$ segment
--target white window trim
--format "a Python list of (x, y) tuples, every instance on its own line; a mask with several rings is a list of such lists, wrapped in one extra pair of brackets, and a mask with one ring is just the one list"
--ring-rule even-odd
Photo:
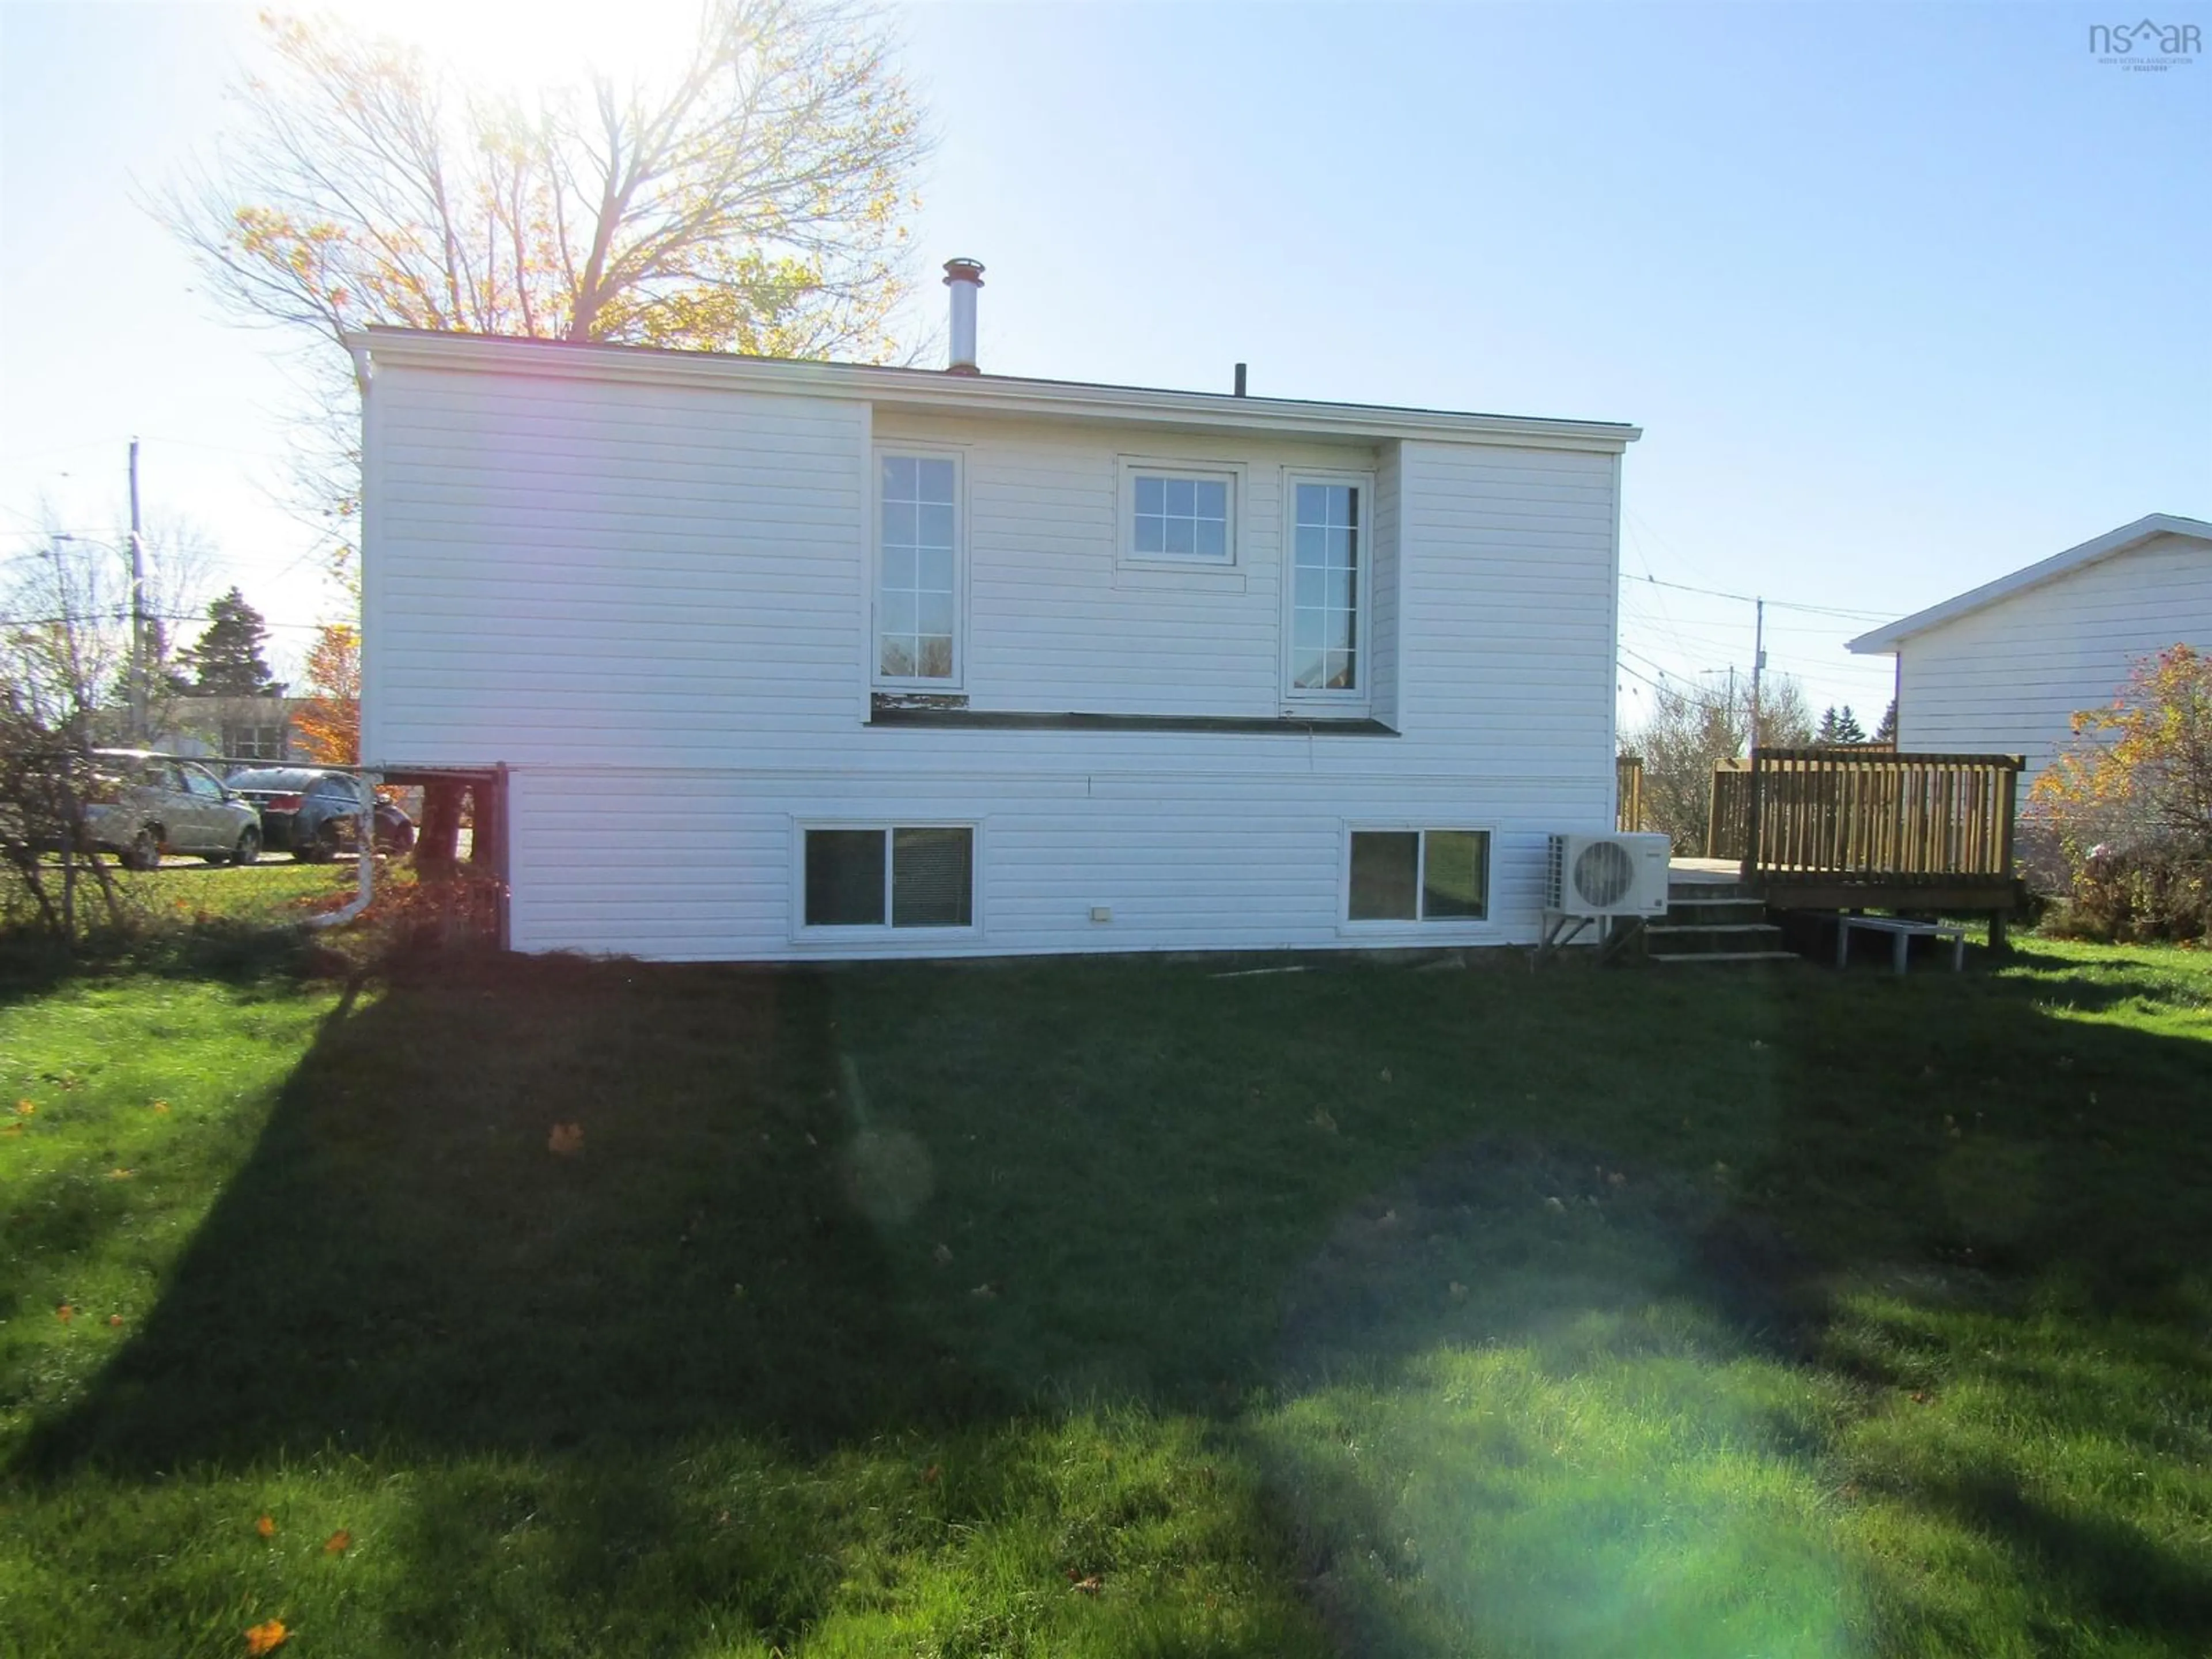
[[(1246, 463), (1126, 454), (1117, 457), (1116, 564), (1121, 569), (1215, 577), (1234, 574), (1240, 584), (1244, 566), (1243, 529), (1249, 468)], [(1219, 559), (1194, 555), (1141, 554), (1135, 551), (1135, 479), (1139, 475), (1228, 483), (1227, 557)]]
[[(792, 819), (790, 842), (790, 937), (794, 945), (830, 946), (862, 941), (911, 940), (922, 946), (933, 940), (967, 941), (983, 936), (984, 827), (981, 819), (920, 816), (892, 817), (812, 817)], [(886, 835), (898, 829), (962, 829), (970, 832), (970, 923), (964, 927), (895, 927), (891, 922), (893, 864), (887, 845), (884, 863), (884, 921), (879, 924), (811, 926), (805, 921), (805, 836), (810, 830), (878, 830)]]
[[(1326, 707), (1343, 713), (1370, 713), (1373, 706), (1371, 635), (1374, 521), (1376, 477), (1373, 471), (1287, 466), (1283, 470), (1279, 512), (1281, 580), (1279, 683), (1286, 713)], [(1296, 487), (1302, 483), (1352, 484), (1362, 492), (1355, 599), (1356, 618), (1354, 646), (1358, 684), (1352, 690), (1300, 690), (1292, 685), (1296, 573)]]
[[(1433, 942), (1497, 933), (1496, 908), (1498, 831), (1493, 824), (1421, 818), (1395, 820), (1364, 819), (1343, 821), (1340, 860), (1340, 886), (1337, 932), (1346, 937), (1389, 936)], [(1486, 838), (1483, 901), (1484, 915), (1480, 917), (1351, 919), (1352, 837), (1356, 833), (1419, 833), (1421, 838), (1416, 882), (1417, 905), (1425, 889), (1428, 834), (1431, 832), (1478, 833)]]
[[(868, 567), (866, 649), (870, 684), (872, 688), (952, 693), (964, 690), (969, 619), (969, 504), (967, 446), (889, 441), (872, 445), (866, 506)], [(885, 458), (948, 459), (955, 465), (954, 604), (953, 673), (947, 678), (896, 677), (882, 674), (879, 627), (882, 597), (882, 470)]]

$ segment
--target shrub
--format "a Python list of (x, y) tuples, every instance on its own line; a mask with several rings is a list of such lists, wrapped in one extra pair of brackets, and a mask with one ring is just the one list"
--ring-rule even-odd
[[(352, 922), (323, 935), (327, 945), (362, 964), (388, 965), (401, 958), (422, 957), (443, 951), (496, 945), (503, 885), (498, 878), (463, 870), (434, 879), (417, 879), (391, 867), (380, 875), (370, 906)], [(341, 908), (353, 896), (350, 890), (337, 890), (313, 907), (326, 913)]]
[(2068, 903), (2049, 927), (2108, 940), (2194, 939), (2212, 931), (2212, 659), (2184, 644), (2139, 661), (2110, 706), (2074, 714), (2071, 741), (2034, 785), (2023, 826), (2053, 840), (2063, 872)]
[(2193, 941), (2212, 935), (2212, 863), (2185, 860), (2168, 855), (2135, 856), (2101, 847), (2076, 870), (2068, 896), (2041, 923), (2042, 931), (2061, 936), (2112, 942)]

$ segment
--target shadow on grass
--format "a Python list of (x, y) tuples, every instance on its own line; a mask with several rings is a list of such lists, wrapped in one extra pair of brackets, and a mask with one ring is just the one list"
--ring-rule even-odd
[[(1010, 1549), (1050, 1575), (1113, 1553), (1115, 1530), (1214, 1503), (1220, 1553), (1298, 1572), (1338, 1639), (1363, 1651), (1453, 1652), (1486, 1632), (1537, 1652), (1625, 1651), (1656, 1628), (1687, 1654), (1802, 1638), (1790, 1651), (1843, 1651), (1873, 1630), (1905, 1647), (1953, 1614), (1908, 1585), (1881, 1588), (1883, 1539), (1838, 1519), (1869, 1425), (1912, 1424), (1912, 1394), (2004, 1382), (1988, 1333), (2055, 1318), (2060, 1359), (2120, 1317), (2187, 1352), (2188, 1264), (2212, 1256), (2200, 1130), (2203, 1045), (2047, 1012), (2112, 1008), (2154, 993), (2124, 975), (2070, 975), (2064, 960), (2009, 978), (1418, 974), (1357, 968), (1243, 981), (1138, 962), (775, 975), (558, 961), (462, 965), (440, 981), (398, 984), (329, 1024), (149, 1318), (77, 1411), (42, 1427), (17, 1470), (34, 1482), (198, 1469), (238, 1474), (335, 1454), (461, 1470), (416, 1503), (408, 1544), (460, 1597), (529, 1537), (544, 1552), (514, 1607), (485, 1603), (481, 1645), (531, 1647), (551, 1606), (587, 1624), (624, 1573), (656, 1575), (670, 1609), (714, 1606), (765, 1640), (807, 1632), (855, 1595), (839, 1561), (878, 1510), (982, 1535), (1012, 1512), (1050, 1517)], [(1917, 1524), (1962, 1529), (2017, 1577), (2071, 1547), (2036, 1607), (2164, 1642), (2204, 1624), (2203, 1584), (2128, 1507), (2075, 1522), (2016, 1471), (1977, 1486), (1914, 1440), (1895, 1489)], [(1168, 1414), (1195, 1425), (1173, 1472), (1110, 1500), (1078, 1502), (1068, 1447), (1029, 1432), (1099, 1407), (1151, 1415), (1085, 1468), (1136, 1459)], [(2173, 1451), (2156, 1413), (2108, 1431), (2113, 1455)], [(1933, 1322), (1915, 1338), (1861, 1305), (1869, 1285)], [(1981, 1607), (1953, 1642), (1970, 1650), (2001, 1615)], [(2043, 1370), (2021, 1398), (2081, 1395)], [(2036, 1299), (2057, 1278), (2078, 1300), (2071, 1313)], [(1274, 1484), (1240, 1485), (1239, 1446)]]
[[(838, 1151), (850, 1138), (827, 1039), (825, 988), (814, 979), (548, 965), (394, 988), (331, 1022), (285, 1087), (259, 1143), (196, 1237), (155, 1314), (101, 1381), (100, 1397), (34, 1449), (41, 1467), (86, 1455), (140, 1469), (251, 1461), (337, 1444), (464, 1452), (663, 1443), (731, 1426), (813, 1449), (884, 1427), (952, 1420), (1001, 1408), (939, 1343), (903, 1318), (877, 1233), (855, 1205)], [(577, 1151), (550, 1150), (556, 1125), (581, 1126)]]
[(175, 924), (155, 921), (131, 933), (95, 932), (66, 951), (55, 942), (27, 932), (0, 933), (0, 1008), (27, 1002), (75, 981), (140, 975), (244, 988), (264, 984), (277, 994), (290, 993), (312, 940), (304, 929), (272, 927), (264, 921), (210, 919)]

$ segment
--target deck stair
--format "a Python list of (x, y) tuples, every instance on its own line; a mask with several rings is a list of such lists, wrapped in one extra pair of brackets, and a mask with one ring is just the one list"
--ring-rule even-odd
[(1796, 961), (1796, 954), (1784, 948), (1782, 929), (1769, 920), (1765, 899), (1754, 890), (1736, 881), (1676, 879), (1669, 883), (1668, 912), (1645, 927), (1643, 933), (1647, 960), (1663, 964)]

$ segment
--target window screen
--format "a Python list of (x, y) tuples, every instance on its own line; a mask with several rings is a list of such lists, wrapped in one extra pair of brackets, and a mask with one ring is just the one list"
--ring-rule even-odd
[(1416, 920), (1418, 915), (1419, 832), (1355, 832), (1352, 838), (1350, 903), (1351, 920)]
[(884, 835), (881, 830), (816, 830), (805, 835), (805, 921), (807, 926), (880, 926), (884, 921)]
[(1353, 831), (1352, 836), (1348, 915), (1351, 921), (1480, 921), (1486, 916), (1489, 836), (1487, 831), (1455, 830)]
[(972, 831), (965, 828), (912, 828), (892, 831), (892, 926), (896, 927), (967, 927), (972, 921)]
[(1481, 919), (1486, 915), (1487, 835), (1480, 832), (1462, 830), (1431, 830), (1425, 832), (1422, 894), (1423, 918)]

